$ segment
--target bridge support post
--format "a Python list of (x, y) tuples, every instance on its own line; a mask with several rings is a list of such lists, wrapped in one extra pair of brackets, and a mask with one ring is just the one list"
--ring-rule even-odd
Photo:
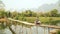
[(22, 34), (23, 34), (23, 23), (22, 25)]
[(30, 34), (32, 34), (32, 30), (30, 26)]
[(36, 25), (36, 34), (38, 34), (38, 25)]
[(21, 28), (20, 26), (19, 34), (21, 33)]
[(44, 34), (46, 34), (45, 30), (45, 26), (44, 29)]
[(26, 34), (28, 34), (27, 31), (27, 24), (26, 27)]
[(48, 34), (50, 34), (50, 28), (48, 26)]

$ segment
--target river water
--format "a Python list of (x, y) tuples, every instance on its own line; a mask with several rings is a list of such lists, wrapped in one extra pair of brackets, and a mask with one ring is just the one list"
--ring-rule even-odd
[[(30, 28), (25, 27), (21, 28), (23, 27), (19, 25), (16, 26), (12, 25), (11, 27), (16, 33), (17, 34), (31, 34), (29, 33), (34, 34), (38, 34), (36, 33), (41, 34), (45, 34), (43, 33), (48, 34), (50, 33), (48, 33), (48, 29), (49, 28), (45, 27), (45, 31), (44, 32), (44, 27), (39, 27), (33, 26)], [(8, 27), (3, 30), (0, 30), (0, 34), (12, 34)], [(52, 30), (52, 28), (49, 29)]]

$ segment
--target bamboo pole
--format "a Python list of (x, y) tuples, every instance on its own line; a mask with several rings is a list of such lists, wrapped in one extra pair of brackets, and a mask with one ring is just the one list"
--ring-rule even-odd
[(22, 25), (22, 34), (23, 34), (23, 23)]
[(44, 34), (46, 33), (45, 30), (45, 26), (44, 29)]
[(38, 26), (36, 24), (36, 34), (38, 34)]
[(30, 26), (30, 34), (32, 34), (32, 30)]
[(48, 28), (48, 34), (50, 34), (50, 28)]
[(12, 34), (16, 34), (16, 32), (12, 30), (11, 26), (9, 26), (9, 28), (12, 33)]
[(26, 26), (26, 34), (27, 34), (27, 24)]
[(21, 28), (20, 26), (19, 34), (21, 33)]

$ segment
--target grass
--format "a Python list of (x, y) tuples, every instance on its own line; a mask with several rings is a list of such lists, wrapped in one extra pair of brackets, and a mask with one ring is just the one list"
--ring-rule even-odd
[[(58, 25), (56, 24), (60, 23), (60, 17), (39, 17), (39, 21), (40, 20), (42, 24), (54, 25)], [(36, 17), (18, 17), (18, 20), (30, 22), (28, 23), (34, 23), (34, 22), (36, 19)]]
[[(60, 20), (60, 17), (41, 17), (38, 19), (42, 22), (48, 22), (50, 19), (54, 21), (59, 20)], [(29, 22), (34, 23), (34, 22), (36, 19), (36, 17), (19, 17), (19, 20), (25, 21)]]

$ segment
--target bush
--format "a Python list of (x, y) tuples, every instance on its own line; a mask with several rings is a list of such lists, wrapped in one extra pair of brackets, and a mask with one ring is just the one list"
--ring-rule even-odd
[(58, 33), (56, 34), (60, 34), (60, 30), (56, 32)]

